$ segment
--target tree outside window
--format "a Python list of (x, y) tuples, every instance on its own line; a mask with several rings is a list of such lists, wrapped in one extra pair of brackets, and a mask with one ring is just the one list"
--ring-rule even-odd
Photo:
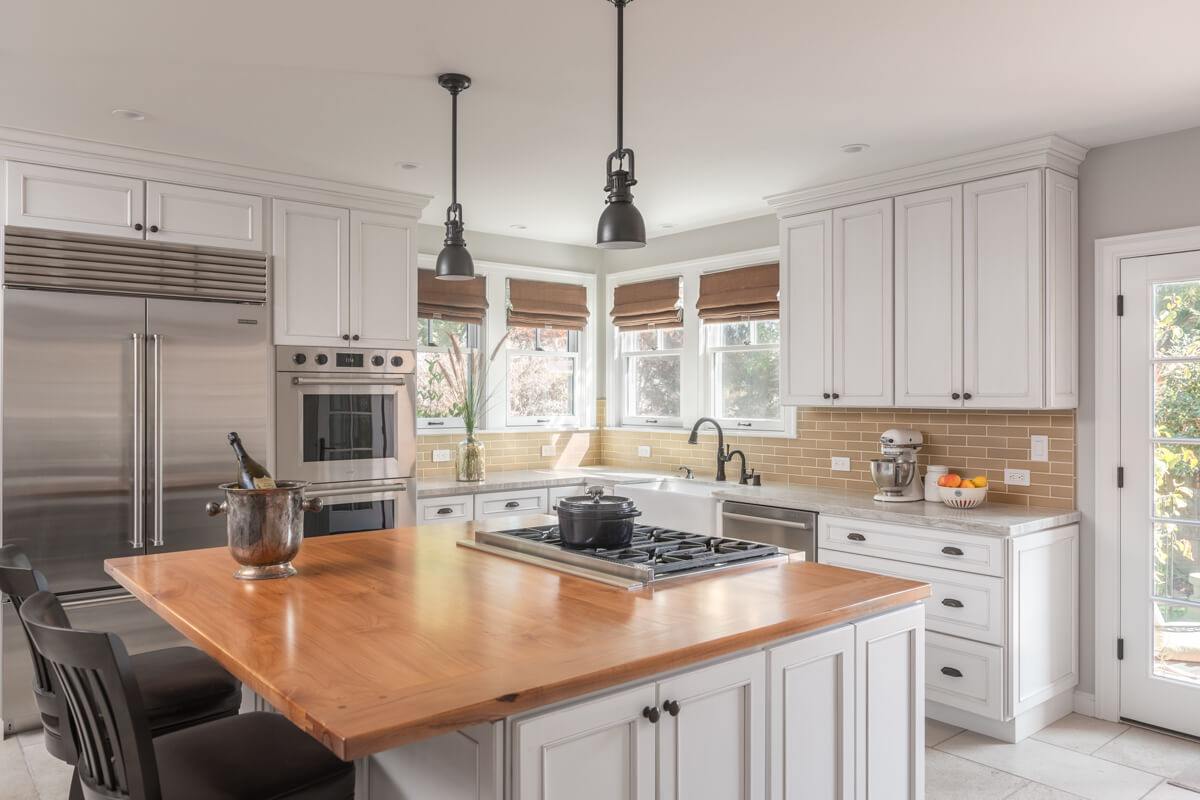
[(514, 426), (558, 424), (578, 424), (576, 393), (580, 349), (579, 332), (547, 328), (509, 327), (507, 342), (507, 423)]

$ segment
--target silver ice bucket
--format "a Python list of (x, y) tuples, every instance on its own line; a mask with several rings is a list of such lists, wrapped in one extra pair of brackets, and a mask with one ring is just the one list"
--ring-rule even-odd
[(209, 502), (205, 508), (209, 516), (226, 515), (229, 548), (235, 560), (241, 565), (234, 574), (235, 579), (257, 580), (291, 576), (297, 573), (291, 561), (298, 553), (303, 537), (303, 512), (320, 512), (324, 505), (319, 498), (305, 499), (304, 492), (309, 483), (301, 481), (279, 481), (275, 489), (243, 489), (233, 482), (217, 487), (225, 491), (226, 499), (223, 503)]

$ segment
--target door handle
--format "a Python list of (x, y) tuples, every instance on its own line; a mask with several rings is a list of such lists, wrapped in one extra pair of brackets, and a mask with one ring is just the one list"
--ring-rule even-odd
[(144, 515), (145, 494), (144, 477), (145, 458), (144, 445), (144, 421), (142, 371), (143, 367), (143, 339), (141, 334), (132, 332), (132, 392), (133, 396), (132, 409), (132, 539), (131, 544), (133, 548), (140, 549), (145, 546)]
[(960, 670), (953, 667), (942, 667), (940, 671), (941, 673), (950, 677), (960, 678), (964, 676), (963, 675)]
[(946, 598), (941, 601), (943, 605), (952, 608), (962, 608), (964, 607), (962, 602), (956, 599), (952, 598)]
[(964, 555), (964, 552), (960, 548), (952, 546), (946, 546), (942, 548), (941, 552), (947, 555), (958, 556)]
[(162, 391), (162, 356), (163, 336), (153, 333), (150, 338), (153, 343), (154, 377), (153, 393), (154, 435), (153, 449), (154, 457), (153, 527), (151, 545), (156, 546), (163, 546), (163, 414)]
[(847, 539), (854, 541), (866, 541), (866, 537), (860, 533), (851, 533), (847, 535)]

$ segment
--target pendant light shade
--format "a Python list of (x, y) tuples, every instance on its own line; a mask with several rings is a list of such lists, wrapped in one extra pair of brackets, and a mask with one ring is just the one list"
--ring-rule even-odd
[(435, 272), (436, 278), (444, 280), (469, 280), (475, 276), (473, 260), (466, 247), (463, 235), (462, 206), (457, 202), (457, 109), (458, 95), (470, 86), (471, 80), (468, 76), (455, 73), (449, 73), (438, 76), (438, 84), (450, 92), (452, 99), (452, 201), (447, 210), (445, 226), (446, 232), (443, 249), (437, 259)]
[(633, 203), (632, 187), (637, 183), (634, 168), (634, 152), (624, 146), (623, 139), (623, 18), (625, 6), (632, 0), (608, 0), (617, 8), (617, 147), (607, 158), (606, 207), (599, 221), (597, 231), (597, 246), (606, 249), (630, 249), (644, 247), (646, 243), (645, 225), (641, 214)]

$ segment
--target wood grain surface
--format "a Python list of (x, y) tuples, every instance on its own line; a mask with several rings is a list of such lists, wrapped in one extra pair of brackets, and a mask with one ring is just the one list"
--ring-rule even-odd
[[(286, 580), (242, 581), (231, 577), (237, 565), (224, 547), (108, 560), (105, 570), (133, 594), (336, 755), (347, 760), (776, 640), (921, 600), (930, 594), (926, 584), (799, 561), (743, 569), (630, 591), (456, 546), (457, 540), (472, 536), (473, 522), (306, 539), (294, 563), (299, 574)], [(523, 517), (523, 525), (547, 521)]]

